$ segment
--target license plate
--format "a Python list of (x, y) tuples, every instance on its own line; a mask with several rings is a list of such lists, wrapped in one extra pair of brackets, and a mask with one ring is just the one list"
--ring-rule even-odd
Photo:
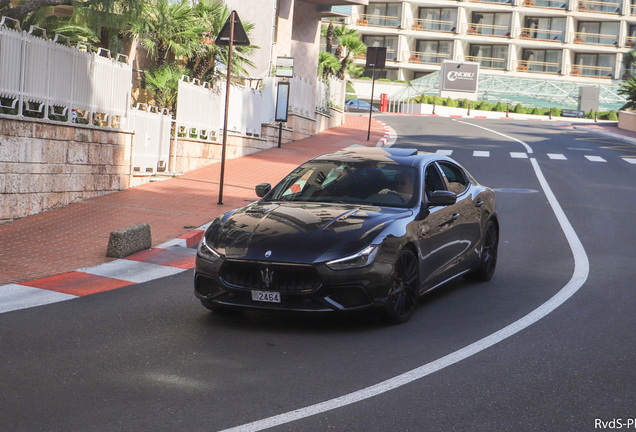
[(281, 303), (280, 297), (280, 293), (278, 292), (253, 291), (252, 291), (251, 290), (252, 296), (252, 300), (257, 301), (266, 302)]

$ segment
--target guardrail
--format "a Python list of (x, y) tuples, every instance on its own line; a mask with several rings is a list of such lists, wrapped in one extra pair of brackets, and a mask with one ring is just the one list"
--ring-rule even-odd
[(572, 34), (572, 43), (577, 44), (602, 45), (601, 46), (618, 46), (618, 35), (599, 34), (580, 32), (576, 32)]
[(510, 37), (510, 27), (508, 26), (499, 25), (481, 24), (467, 23), (463, 25), (464, 33), (468, 35), (480, 36), (503, 37)]
[(528, 40), (532, 40), (548, 42), (565, 42), (565, 32), (561, 30), (554, 30), (531, 28), (518, 28), (517, 31), (517, 37), (521, 39)]

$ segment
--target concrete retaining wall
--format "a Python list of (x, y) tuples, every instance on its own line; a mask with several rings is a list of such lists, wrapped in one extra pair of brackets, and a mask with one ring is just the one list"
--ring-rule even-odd
[(619, 111), (618, 117), (619, 117), (618, 123), (618, 127), (625, 130), (636, 131), (636, 112), (623, 111)]
[(131, 178), (132, 133), (108, 130), (81, 125), (56, 124), (46, 121), (0, 116), (0, 223), (35, 214), (79, 200), (90, 198), (129, 187)]

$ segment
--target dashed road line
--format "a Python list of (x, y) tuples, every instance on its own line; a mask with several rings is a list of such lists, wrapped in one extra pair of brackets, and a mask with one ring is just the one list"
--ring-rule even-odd
[(605, 159), (599, 156), (587, 155), (583, 156), (590, 161), (595, 162), (607, 162)]
[(490, 157), (490, 152), (488, 151), (474, 151), (473, 154), (474, 157)]
[(561, 154), (556, 154), (548, 153), (547, 155), (550, 159), (555, 160), (567, 160), (567, 158), (565, 155)]
[(522, 159), (526, 159), (528, 158), (528, 154), (527, 153), (517, 152), (510, 152), (511, 159), (512, 158)]

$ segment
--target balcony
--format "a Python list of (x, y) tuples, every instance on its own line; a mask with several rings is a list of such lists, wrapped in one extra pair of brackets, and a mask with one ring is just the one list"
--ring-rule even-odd
[(407, 28), (418, 31), (430, 31), (452, 33), (456, 32), (456, 23), (452, 21), (433, 20), (423, 19), (408, 19), (407, 22)]
[(533, 7), (549, 9), (563, 10), (567, 10), (568, 0), (525, 0), (521, 3), (523, 7)]
[(636, 46), (636, 36), (627, 36), (626, 38), (625, 47), (632, 49)]
[(577, 44), (584, 44), (604, 46), (618, 46), (618, 35), (597, 34), (591, 33), (575, 32), (573, 35), (572, 43)]
[(475, 56), (464, 56), (463, 59), (469, 62), (475, 62), (480, 64), (480, 68), (484, 69), (501, 70), (506, 70), (507, 59), (503, 58), (495, 58)]
[(560, 75), (562, 67), (560, 63), (548, 62), (544, 62), (524, 60), (517, 61), (517, 71), (520, 72), (536, 73), (545, 74)]
[(452, 54), (440, 53), (430, 53), (409, 51), (405, 51), (403, 54), (403, 61), (409, 63), (413, 64), (434, 65), (439, 65), (445, 60), (452, 60)]
[(565, 37), (565, 32), (561, 30), (552, 30), (532, 28), (518, 28), (517, 31), (517, 37), (524, 40), (529, 40), (549, 42), (563, 42)]
[(613, 79), (614, 68), (610, 67), (596, 66), (586, 65), (573, 65), (570, 67), (570, 71), (569, 75), (573, 77), (589, 77), (596, 78)]
[(577, 8), (578, 12), (598, 13), (609, 14), (621, 14), (622, 2), (608, 2), (593, 0), (579, 0)]
[(398, 28), (400, 25), (400, 17), (392, 16), (371, 15), (367, 14), (360, 14), (355, 21), (356, 26), (371, 26), (375, 27)]
[[(394, 49), (387, 48), (386, 53), (386, 61), (397, 61), (397, 51)], [(366, 58), (366, 53), (361, 53), (357, 55), (352, 56), (354, 60), (365, 60)]]
[(476, 3), (493, 4), (507, 5), (512, 6), (513, 4), (513, 0), (470, 0), (468, 1)]
[(484, 24), (464, 24), (463, 28), (465, 34), (475, 36), (502, 37), (510, 37), (510, 30), (509, 26), (496, 25)]

